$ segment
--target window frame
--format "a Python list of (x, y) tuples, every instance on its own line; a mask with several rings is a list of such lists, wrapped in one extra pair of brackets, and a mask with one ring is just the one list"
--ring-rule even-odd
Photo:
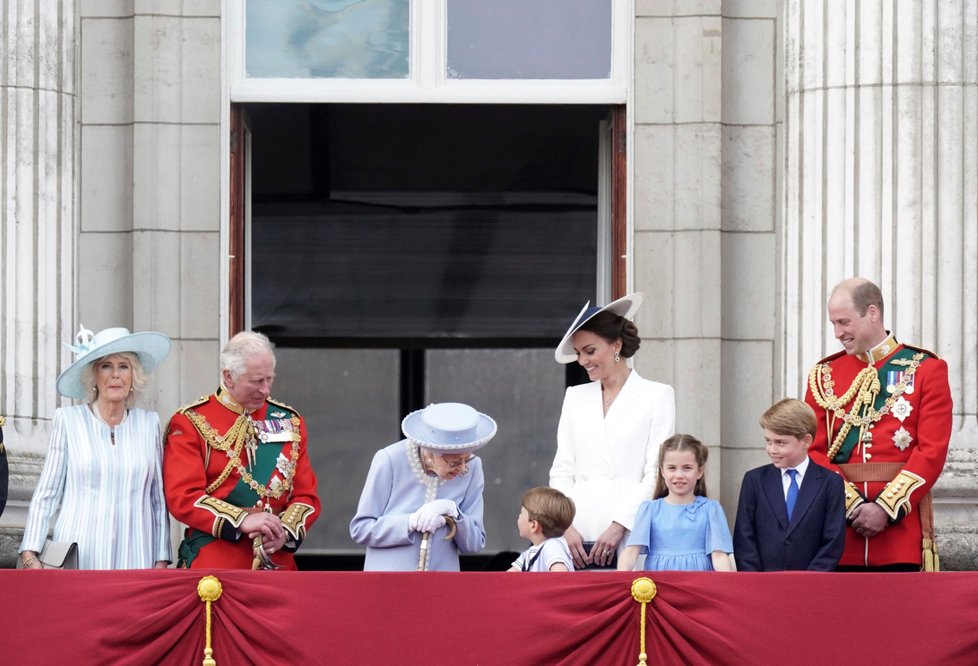
[(227, 2), (227, 71), (230, 101), (234, 103), (289, 102), (304, 103), (493, 103), (548, 104), (571, 103), (619, 105), (627, 102), (631, 21), (629, 15), (631, 0), (612, 0), (611, 71), (608, 79), (496, 79), (490, 80), (450, 79), (446, 76), (447, 38), (447, 0), (410, 0), (410, 35), (409, 75), (406, 79), (280, 78), (248, 78), (245, 73), (245, 2)]

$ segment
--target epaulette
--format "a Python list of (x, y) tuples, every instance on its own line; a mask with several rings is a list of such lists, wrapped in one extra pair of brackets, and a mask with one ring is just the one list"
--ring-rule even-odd
[(210, 397), (209, 395), (205, 395), (190, 403), (176, 410), (176, 413), (185, 414), (189, 410), (195, 407), (201, 406), (209, 401)]
[(273, 399), (270, 397), (266, 398), (267, 402), (279, 408), (289, 411), (294, 416), (298, 416), (298, 413), (296, 409), (286, 404)]
[(919, 347), (903, 343), (905, 348), (913, 350), (917, 352), (923, 353), (930, 357), (935, 359), (939, 359), (939, 356), (935, 353), (929, 350)]
[(831, 362), (846, 355), (848, 353), (844, 350), (841, 350), (818, 361), (816, 365), (819, 365)]

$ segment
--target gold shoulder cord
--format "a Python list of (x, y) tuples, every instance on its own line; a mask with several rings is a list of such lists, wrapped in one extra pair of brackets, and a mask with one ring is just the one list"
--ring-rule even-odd
[(216, 431), (202, 415), (192, 410), (187, 410), (185, 414), (211, 448), (228, 453), (228, 463), (218, 478), (205, 489), (205, 493), (209, 494), (221, 486), (231, 473), (240, 463), (240, 454), (246, 442), (255, 437), (253, 425), (247, 414), (240, 414), (227, 432), (222, 436)]
[(272, 489), (254, 479), (246, 467), (242, 464), (240, 455), (246, 443), (255, 439), (256, 435), (253, 423), (248, 414), (241, 414), (222, 437), (201, 414), (188, 409), (186, 415), (210, 447), (226, 453), (229, 461), (220, 475), (204, 491), (208, 495), (221, 486), (236, 468), (244, 482), (263, 498), (278, 498), (291, 490), (292, 482), (300, 452), (300, 436), (298, 430), (298, 419), (294, 417), (290, 420), (296, 424), (289, 460), (283, 473), (283, 482)]
[[(920, 364), (925, 357), (924, 353), (917, 353), (912, 357), (902, 378), (878, 412), (873, 406), (881, 388), (877, 370), (874, 366), (868, 365), (859, 372), (844, 395), (837, 398), (834, 393), (834, 382), (831, 377), (832, 369), (829, 363), (815, 365), (809, 375), (809, 385), (816, 403), (825, 410), (827, 433), (833, 432), (836, 418), (843, 418), (843, 424), (828, 450), (827, 455), (830, 463), (838, 452), (852, 427), (857, 426), (862, 430), (874, 424), (890, 411), (895, 402), (902, 396)], [(847, 414), (844, 407), (855, 397), (851, 408)]]

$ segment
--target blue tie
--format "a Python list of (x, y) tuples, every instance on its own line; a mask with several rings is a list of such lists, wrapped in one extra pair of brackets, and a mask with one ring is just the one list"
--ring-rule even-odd
[(790, 477), (790, 481), (787, 492), (786, 499), (787, 516), (789, 521), (790, 522), (797, 499), (799, 491), (799, 487), (797, 481), (797, 469), (788, 469), (787, 473)]

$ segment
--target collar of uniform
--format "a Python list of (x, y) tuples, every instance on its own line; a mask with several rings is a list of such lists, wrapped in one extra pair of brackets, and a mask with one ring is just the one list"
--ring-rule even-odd
[(222, 381), (215, 395), (220, 403), (225, 407), (238, 414), (251, 413), (249, 412), (254, 410), (248, 410), (234, 399), (228, 390), (224, 385)]
[(887, 338), (871, 349), (865, 352), (856, 354), (858, 359), (868, 364), (873, 364), (885, 358), (897, 349), (898, 344), (894, 337), (888, 332)]

